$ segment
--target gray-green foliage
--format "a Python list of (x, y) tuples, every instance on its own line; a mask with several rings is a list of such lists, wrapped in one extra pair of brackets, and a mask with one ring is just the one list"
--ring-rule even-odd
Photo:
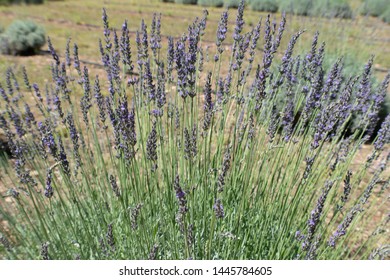
[(352, 18), (352, 12), (351, 8), (346, 0), (332, 0), (318, 1), (319, 0), (313, 2), (313, 7), (309, 13), (313, 16), (319, 16), (343, 18)]
[(234, 8), (238, 8), (239, 4), (240, 4), (240, 0), (224, 0), (223, 2), (225, 7)]
[(0, 5), (18, 4), (24, 3), (27, 4), (43, 4), (44, 2), (44, 0), (0, 0)]
[(36, 54), (39, 50), (45, 43), (45, 33), (43, 28), (39, 26), (35, 23), (31, 21), (25, 21), (17, 20), (10, 25), (7, 29), (0, 37), (0, 50), (3, 54), (22, 55), (29, 55)]
[(363, 4), (362, 13), (362, 14), (374, 16), (380, 16), (387, 9), (389, 5), (389, 1), (387, 0), (365, 0)]
[(351, 8), (346, 0), (279, 0), (280, 5), (279, 9), (286, 12), (298, 15), (309, 16), (315, 16), (345, 18), (352, 18), (352, 12)]
[(313, 5), (313, 0), (280, 0), (279, 10), (289, 13), (297, 15), (302, 15), (306, 16), (310, 14), (310, 10), (312, 9)]
[(390, 7), (388, 7), (385, 12), (381, 15), (381, 18), (384, 22), (389, 23), (390, 23)]
[(212, 7), (222, 7), (224, 5), (224, 1), (222, 0), (198, 0), (198, 5)]
[(167, 2), (174, 2), (180, 4), (197, 4), (197, 0), (175, 0), (173, 1), (164, 1)]
[(250, 2), (250, 6), (252, 10), (257, 11), (276, 12), (278, 9), (278, 4), (276, 0), (251, 0)]

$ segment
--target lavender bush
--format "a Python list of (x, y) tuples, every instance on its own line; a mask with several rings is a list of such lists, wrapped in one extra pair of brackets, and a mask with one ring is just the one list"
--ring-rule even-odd
[[(244, 19), (244, 2), (240, 2), (233, 27), (228, 25), (229, 11), (222, 13), (213, 48), (201, 42), (206, 30), (207, 10), (190, 25), (187, 33), (176, 39), (170, 37), (166, 40), (161, 34), (161, 18), (156, 14), (150, 25), (142, 21), (135, 38), (131, 38), (127, 21), (118, 30), (111, 27), (107, 12), (103, 10), (103, 36), (98, 45), (105, 74), (98, 75), (80, 62), (78, 45), (68, 40), (64, 56), (59, 55), (52, 41), (47, 41), (52, 58), (52, 81), (42, 86), (29, 80), (27, 70), (22, 71), (22, 84), (12, 68), (7, 69), (0, 85), (1, 104), (0, 125), (13, 155), (6, 161), (2, 161), (1, 182), (6, 189), (1, 198), (0, 247), (5, 258), (22, 259), (350, 259), (385, 258), (389, 216), (388, 209), (390, 116), (386, 117), (366, 159), (357, 161), (361, 148), (377, 120), (378, 108), (384, 99), (390, 79), (389, 73), (380, 85), (372, 84), (370, 79), (373, 60), (369, 60), (359, 76), (345, 76), (341, 58), (328, 72), (322, 66), (326, 49), (317, 32), (307, 53), (294, 55), (294, 47), (304, 31), (297, 31), (284, 51), (278, 50), (287, 24), (284, 15), (277, 26), (269, 15), (248, 31)], [(358, 115), (361, 123), (349, 136), (345, 136), (347, 123)], [(225, 41), (228, 36), (233, 38), (233, 44), (227, 48)], [(372, 216), (383, 209), (387, 211), (380, 218)]]

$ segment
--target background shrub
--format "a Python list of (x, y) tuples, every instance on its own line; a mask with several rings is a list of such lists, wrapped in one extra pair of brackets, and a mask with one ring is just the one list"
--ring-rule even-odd
[(215, 7), (222, 7), (224, 5), (224, 1), (222, 0), (198, 0), (198, 5), (204, 6)]
[(365, 0), (363, 5), (362, 14), (367, 15), (375, 16), (379, 16), (387, 9), (389, 5), (389, 1), (387, 0)]
[(350, 6), (346, 0), (330, 0), (320, 1), (318, 0), (313, 2), (313, 7), (311, 10), (310, 15), (315, 16), (319, 16), (342, 18), (352, 18), (352, 11)]
[(381, 15), (381, 18), (384, 22), (389, 23), (390, 23), (390, 7), (388, 7), (385, 12)]
[(278, 9), (278, 5), (277, 1), (273, 0), (251, 0), (250, 2), (250, 6), (252, 10), (257, 11), (276, 12)]
[(0, 40), (0, 50), (3, 54), (22, 55), (29, 55), (36, 54), (39, 50), (45, 43), (45, 33), (42, 27), (31, 21), (21, 21), (19, 20), (12, 23), (5, 32), (1, 35)]
[(311, 8), (312, 10), (313, 4), (313, 0), (280, 0), (280, 5), (278, 10), (283, 11), (297, 15), (302, 15), (304, 16), (309, 15)]
[(181, 0), (167, 1), (167, 0), (163, 2), (174, 2), (180, 4), (197, 4), (197, 0)]
[(44, 2), (44, 0), (23, 0), (24, 3), (29, 4), (43, 4)]
[(234, 8), (238, 8), (239, 4), (240, 4), (240, 0), (224, 0), (223, 3), (224, 1), (224, 5), (225, 7)]
[(43, 4), (44, 2), (44, 0), (0, 0), (0, 5), (17, 4), (25, 3), (26, 4)]

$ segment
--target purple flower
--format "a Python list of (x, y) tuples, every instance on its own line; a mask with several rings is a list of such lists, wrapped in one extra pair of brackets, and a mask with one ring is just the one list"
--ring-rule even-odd
[(129, 70), (129, 71), (133, 71), (133, 67), (131, 57), (131, 51), (129, 31), (128, 29), (127, 20), (126, 20), (122, 26), (122, 33), (120, 41), (120, 48), (122, 56), (122, 60), (123, 64), (127, 66)]
[(176, 175), (174, 183), (174, 188), (179, 205), (179, 213), (183, 215), (184, 214), (188, 211), (186, 198), (186, 194), (183, 190), (180, 185), (180, 180), (179, 175)]
[(88, 70), (86, 66), (84, 66), (83, 77), (83, 84), (84, 94), (81, 100), (81, 108), (83, 116), (83, 119), (85, 123), (87, 126), (87, 128), (89, 123), (88, 118), (88, 113), (91, 106), (91, 91), (89, 77)]
[(108, 229), (106, 235), (107, 242), (109, 246), (110, 246), (112, 251), (115, 251), (116, 247), (115, 249), (115, 241), (113, 231), (113, 227), (112, 223), (108, 225)]
[(54, 48), (50, 39), (50, 38), (49, 36), (47, 40), (48, 44), (48, 49), (51, 54), (57, 65), (60, 65), (60, 61), (58, 56)]
[(31, 90), (31, 86), (29, 80), (26, 68), (24, 67), (26, 66), (22, 66), (22, 71), (24, 83), (26, 87), (26, 89), (30, 91)]
[(147, 139), (146, 148), (147, 155), (147, 159), (152, 161), (153, 163), (152, 171), (155, 171), (157, 168), (157, 137), (156, 124), (154, 121), (152, 128), (152, 129)]
[(390, 142), (390, 115), (387, 115), (386, 119), (383, 122), (379, 131), (378, 132), (377, 137), (374, 143), (374, 146), (377, 151), (381, 151), (383, 149), (384, 145)]
[(226, 150), (224, 156), (222, 166), (220, 173), (218, 177), (218, 192), (222, 192), (224, 190), (226, 175), (227, 177), (227, 172), (229, 171), (231, 163), (231, 147), (229, 146)]
[(284, 137), (284, 141), (287, 142), (290, 140), (293, 131), (294, 113), (294, 106), (295, 108), (294, 99), (293, 92), (289, 91), (286, 97), (288, 100), (283, 112), (282, 120), (282, 124)]
[(213, 73), (209, 72), (207, 77), (205, 86), (204, 91), (205, 100), (204, 103), (204, 119), (203, 128), (205, 131), (208, 130), (211, 124), (211, 121), (213, 113), (213, 109), (214, 105), (212, 101), (212, 99), (211, 92), (212, 94), (211, 81), (212, 74)]
[(282, 62), (280, 68), (280, 72), (282, 75), (285, 74), (291, 59), (294, 47), (301, 34), (302, 34), (305, 32), (302, 30), (292, 36), (283, 57), (282, 58)]
[(222, 54), (223, 50), (222, 44), (226, 37), (228, 20), (228, 12), (226, 11), (224, 11), (221, 15), (220, 21), (218, 23), (217, 34), (216, 41), (216, 45), (220, 54)]
[(46, 188), (45, 186), (44, 194), (47, 198), (51, 198), (53, 196), (54, 192), (52, 185), (52, 170), (50, 169), (49, 168), (47, 172), (46, 183)]
[(82, 75), (81, 73), (81, 69), (79, 57), (78, 52), (78, 46), (75, 42), (73, 50), (74, 62), (74, 67), (77, 71), (80, 77)]
[(167, 59), (167, 77), (169, 82), (172, 82), (173, 80), (172, 73), (174, 65), (175, 55), (174, 42), (172, 37), (170, 35), (168, 38), (168, 42)]
[(68, 113), (67, 117), (66, 115), (66, 121), (68, 125), (68, 128), (70, 133), (70, 137), (72, 141), (73, 145), (73, 154), (75, 158), (76, 162), (76, 171), (81, 165), (81, 158), (79, 152), (79, 135), (75, 126), (73, 116), (71, 113)]
[(66, 64), (69, 68), (71, 64), (70, 49), (70, 44), (71, 38), (68, 38), (66, 43), (65, 54), (65, 58)]
[(350, 192), (351, 192), (351, 182), (352, 171), (348, 170), (346, 176), (344, 180), (344, 186), (343, 197), (342, 195), (341, 200), (344, 204), (348, 200)]
[(236, 25), (234, 31), (233, 38), (235, 42), (235, 43), (241, 40), (241, 34), (243, 27), (245, 23), (243, 19), (243, 15), (245, 6), (245, 1), (243, 0), (241, 0), (239, 5), (238, 7), (236, 19)]
[(345, 235), (348, 228), (357, 214), (362, 211), (359, 206), (354, 206), (347, 215), (337, 228), (337, 229), (330, 238), (328, 242), (328, 245), (333, 248), (336, 246), (336, 243), (338, 239)]
[(373, 65), (373, 61), (374, 57), (372, 56), (367, 63), (364, 68), (363, 74), (362, 74), (360, 82), (358, 86), (358, 90), (356, 94), (356, 105), (354, 109), (354, 111), (360, 112), (364, 115), (367, 111), (369, 107), (370, 103), (369, 104), (369, 99), (371, 92), (371, 70)]
[(113, 191), (116, 196), (116, 197), (120, 197), (120, 191), (115, 178), (113, 175), (110, 175), (109, 179), (110, 181), (111, 186)]
[(107, 47), (105, 47), (107, 51), (111, 51), (110, 50), (112, 46), (110, 36), (110, 31), (108, 18), (105, 7), (104, 9), (103, 7), (102, 14), (102, 18), (104, 27), (104, 31), (103, 33), (105, 38), (106, 46)]
[(311, 212), (309, 220), (307, 221), (308, 227), (308, 231), (305, 240), (302, 245), (303, 245), (303, 249), (307, 251), (311, 248), (315, 232), (320, 220), (323, 210), (326, 199), (334, 183), (334, 181), (326, 181), (325, 186), (322, 191), (321, 196), (318, 198), (316, 206)]
[(154, 85), (152, 73), (150, 67), (150, 61), (148, 58), (145, 62), (145, 70), (144, 74), (145, 88), (148, 95), (149, 100), (151, 101), (155, 101), (156, 99), (156, 92), (155, 85)]
[(0, 94), (5, 102), (8, 103), (10, 102), (8, 97), (5, 91), (2, 87), (0, 83)]
[(160, 32), (161, 26), (161, 14), (157, 15), (158, 14), (154, 13), (152, 22), (151, 31), (150, 46), (153, 52), (155, 58), (157, 58), (157, 49), (158, 51), (161, 47), (161, 30)]
[(225, 215), (224, 210), (222, 203), (220, 199), (216, 199), (215, 202), (214, 206), (213, 204), (213, 208), (216, 218), (223, 219)]
[(164, 62), (160, 62), (158, 66), (157, 89), (156, 93), (157, 103), (158, 108), (162, 109), (166, 102), (166, 97), (165, 86), (166, 82), (165, 75), (164, 66)]
[(106, 117), (106, 109), (103, 95), (102, 95), (100, 86), (99, 79), (98, 75), (96, 75), (94, 87), (94, 96), (96, 100), (97, 105), (99, 109), (99, 116), (101, 121), (103, 125), (103, 128), (105, 129), (108, 127), (105, 125)]
[(67, 157), (63, 144), (63, 143), (60, 136), (58, 139), (58, 140), (59, 151), (58, 154), (58, 159), (60, 162), (65, 174), (69, 176), (70, 176), (69, 160), (68, 162)]

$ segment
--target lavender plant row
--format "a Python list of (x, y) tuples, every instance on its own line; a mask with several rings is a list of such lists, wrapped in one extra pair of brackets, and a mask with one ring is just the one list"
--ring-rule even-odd
[[(105, 8), (102, 15), (104, 31), (99, 47), (105, 72), (98, 75), (80, 62), (78, 45), (68, 40), (65, 55), (59, 55), (49, 37), (48, 44), (53, 60), (51, 81), (44, 86), (30, 82), (26, 68), (19, 79), (11, 67), (6, 71), (0, 86), (1, 103), (0, 124), (10, 151), (1, 162), (0, 256), (13, 259), (352, 259), (385, 258), (389, 215), (388, 208), (390, 115), (382, 124), (366, 159), (358, 161), (357, 155), (378, 124), (378, 112), (384, 100), (390, 78), (390, 73), (379, 86), (371, 83), (373, 59), (369, 60), (358, 77), (345, 77), (342, 59), (336, 61), (328, 72), (324, 68), (325, 43), (320, 43), (317, 32), (307, 54), (294, 54), (294, 47), (303, 31), (292, 36), (285, 52), (279, 49), (286, 23), (284, 15), (278, 26), (270, 16), (262, 19), (246, 33), (243, 0), (237, 10), (235, 25), (228, 27), (229, 11), (222, 13), (217, 32), (215, 46), (207, 46), (201, 41), (206, 30), (207, 11), (193, 22), (179, 39), (161, 40), (161, 15), (155, 15), (150, 25), (143, 21), (134, 39), (130, 38), (127, 20), (119, 30), (111, 27)], [(228, 48), (224, 42), (227, 36), (233, 36), (233, 44)], [(359, 125), (352, 128), (349, 123), (356, 118)]]

